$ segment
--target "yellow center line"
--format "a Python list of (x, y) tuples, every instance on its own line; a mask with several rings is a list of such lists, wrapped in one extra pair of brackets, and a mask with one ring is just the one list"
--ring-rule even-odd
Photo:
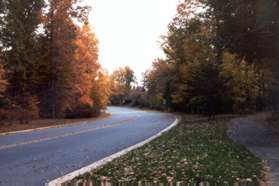
[(126, 122), (134, 121), (134, 117), (133, 119), (122, 120), (122, 121), (116, 123), (118, 124), (114, 124), (112, 123), (111, 125), (103, 126), (92, 129), (87, 129), (75, 132), (68, 133), (61, 135), (57, 136), (49, 137), (38, 139), (33, 140), (24, 142), (22, 142), (14, 144), (0, 146), (0, 150), (2, 150), (14, 148), (20, 146), (21, 146), (38, 143), (47, 141), (54, 140), (67, 137), (74, 136), (86, 133), (97, 131), (97, 130), (111, 128), (116, 127), (122, 125), (123, 125), (123, 123), (129, 124)]

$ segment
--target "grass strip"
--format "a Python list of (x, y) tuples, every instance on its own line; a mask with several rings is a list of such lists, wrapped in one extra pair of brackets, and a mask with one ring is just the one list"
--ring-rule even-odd
[(89, 180), (96, 182), (107, 180), (113, 183), (121, 182), (134, 183), (139, 181), (148, 182), (158, 182), (162, 183), (169, 182), (179, 182), (181, 181), (191, 183), (197, 182), (232, 183), (244, 180), (257, 183), (261, 178), (261, 172), (263, 168), (263, 164), (261, 160), (256, 157), (242, 146), (229, 139), (226, 132), (229, 119), (223, 118), (216, 119), (209, 122), (206, 118), (183, 115), (180, 124), (167, 133), (152, 142), (121, 157), (87, 174), (74, 179), (70, 182), (85, 180)]

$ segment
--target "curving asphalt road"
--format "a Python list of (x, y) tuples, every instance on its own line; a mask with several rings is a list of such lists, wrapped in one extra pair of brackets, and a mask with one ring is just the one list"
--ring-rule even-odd
[(94, 122), (85, 122), (79, 125), (73, 125), (60, 128), (53, 128), (30, 132), (20, 133), (4, 136), (0, 136), (0, 186), (38, 186), (43, 185), (47, 182), (56, 178), (64, 175), (101, 159), (142, 141), (154, 135), (167, 127), (175, 120), (175, 116), (169, 114), (156, 112), (135, 110), (134, 109), (115, 107), (109, 107), (108, 112), (113, 113), (109, 118), (101, 119)]

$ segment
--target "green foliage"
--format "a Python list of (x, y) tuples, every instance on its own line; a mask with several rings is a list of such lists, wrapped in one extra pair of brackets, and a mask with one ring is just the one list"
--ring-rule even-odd
[(7, 92), (9, 97), (13, 102), (20, 107), (24, 107), (24, 105), (29, 105), (29, 100), (36, 95), (33, 90), (35, 85), (34, 76), (34, 67), (40, 58), (39, 57), (37, 48), (38, 44), (36, 36), (36, 32), (40, 23), (40, 18), (44, 4), (44, 0), (28, 0), (24, 1), (16, 0), (8, 0), (2, 2), (2, 8), (3, 10), (0, 19), (0, 37), (1, 49), (3, 53), (5, 64), (6, 74), (9, 84)]
[(208, 12), (205, 17), (212, 19), (216, 35), (215, 39), (217, 44), (224, 49), (229, 49), (231, 52), (236, 53), (241, 57), (245, 57), (248, 62), (258, 62), (265, 58), (278, 58), (279, 43), (278, 45), (279, 38), (278, 34), (279, 32), (278, 28), (279, 24), (278, 21), (279, 15), (278, 11), (279, 5), (277, 0), (248, 0), (244, 1), (238, 0), (225, 0), (221, 1), (215, 0), (201, 0), (208, 7)]
[[(0, 52), (4, 54), (1, 62), (1, 66), (3, 65), (4, 69), (1, 68), (1, 89), (3, 106), (2, 109), (2, 119), (7, 120), (18, 120), (22, 123), (27, 123), (31, 119), (38, 118), (39, 114), (38, 101), (34, 90), (35, 84), (35, 80), (34, 71), (36, 63), (38, 62), (40, 58), (38, 54), (38, 50), (37, 30), (41, 22), (40, 18), (42, 14), (42, 9), (44, 5), (44, 0), (28, 0), (24, 1), (14, 0), (9, 0), (5, 1), (2, 1), (2, 8), (0, 20)], [(2, 80), (5, 71), (5, 77), (8, 81)]]
[(258, 94), (260, 89), (260, 77), (256, 67), (256, 65), (250, 65), (246, 62), (242, 60), (239, 60), (236, 56), (229, 53), (224, 53), (223, 59), (224, 63), (221, 66), (222, 70), (221, 75), (222, 78), (226, 78), (231, 80), (227, 83), (227, 87), (231, 87), (231, 96), (233, 103), (233, 111), (244, 113), (242, 112), (256, 111), (257, 101), (261, 95)]
[(157, 109), (161, 109), (167, 106), (167, 107), (171, 106), (172, 102), (171, 93), (171, 87), (172, 89), (171, 83), (174, 77), (174, 71), (173, 64), (169, 63), (168, 62), (161, 59), (158, 59), (153, 62), (153, 65), (151, 69), (145, 73), (144, 80), (144, 86), (147, 90), (147, 94), (149, 105), (152, 108)]
[[(201, 0), (208, 8), (207, 14), (204, 15), (205, 19), (211, 19), (213, 27), (216, 33), (214, 38), (215, 42), (215, 46), (219, 47), (223, 52), (226, 50), (237, 55), (240, 58), (245, 60), (246, 62), (256, 64), (256, 70), (259, 76), (257, 77), (258, 87), (258, 97), (256, 103), (256, 110), (269, 109), (272, 107), (277, 107), (278, 103), (276, 96), (273, 95), (278, 91), (275, 85), (274, 87), (271, 82), (278, 82), (279, 80), (277, 76), (279, 67), (278, 65), (279, 55), (279, 24), (277, 20), (279, 19), (279, 13), (278, 11), (279, 5), (277, 0), (249, 0), (245, 1), (237, 0), (226, 0), (222, 1), (214, 0)], [(277, 60), (276, 64), (272, 68), (266, 69), (267, 66)], [(277, 71), (267, 78), (265, 77), (270, 74), (270, 70), (272, 72)]]
[(190, 76), (184, 86), (188, 87), (187, 88), (187, 95), (188, 99), (186, 103), (186, 108), (188, 107), (189, 111), (195, 113), (213, 115), (217, 113), (231, 112), (230, 98), (229, 96), (230, 90), (226, 88), (227, 79), (220, 78), (220, 69), (215, 65), (211, 63), (201, 63), (195, 66), (191, 69)]

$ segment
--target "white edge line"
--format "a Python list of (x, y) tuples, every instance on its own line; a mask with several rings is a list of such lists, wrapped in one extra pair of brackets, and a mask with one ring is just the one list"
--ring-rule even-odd
[(131, 151), (141, 147), (159, 137), (166, 132), (170, 130), (174, 127), (180, 122), (180, 118), (176, 117), (175, 121), (169, 126), (163, 130), (149, 138), (139, 143), (134, 145), (127, 148), (98, 161), (94, 162), (93, 164), (89, 165), (58, 178), (51, 181), (45, 184), (45, 186), (61, 186), (63, 182), (64, 183), (86, 173), (91, 171), (108, 163), (115, 159), (120, 157), (126, 154)]

